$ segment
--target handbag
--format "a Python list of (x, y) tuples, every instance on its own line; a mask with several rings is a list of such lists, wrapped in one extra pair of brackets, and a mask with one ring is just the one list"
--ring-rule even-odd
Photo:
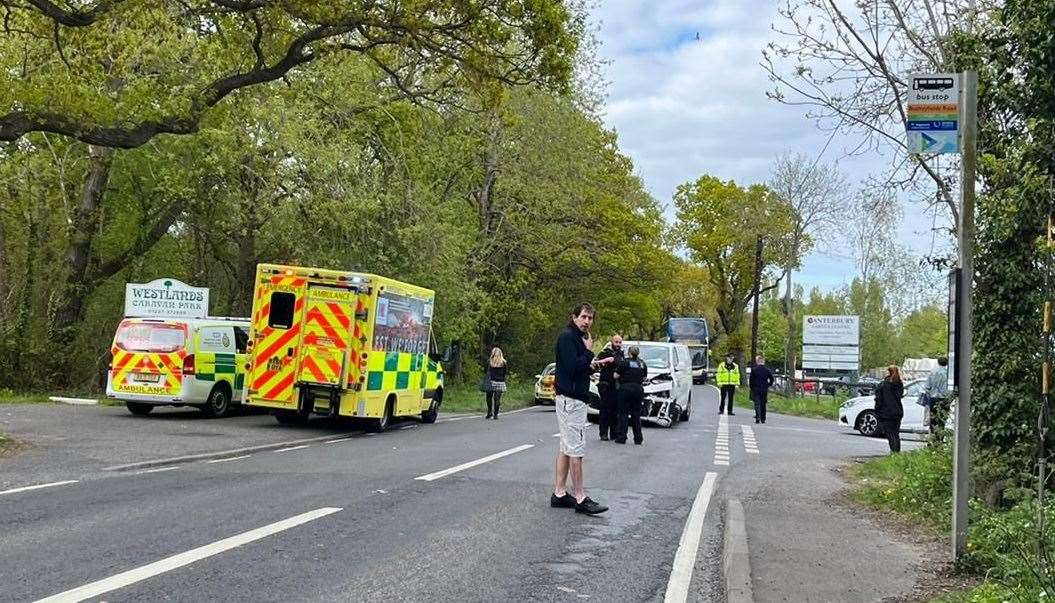
[(491, 387), (491, 382), (488, 376), (484, 376), (479, 384), (478, 389), (481, 392), (486, 392), (490, 391)]

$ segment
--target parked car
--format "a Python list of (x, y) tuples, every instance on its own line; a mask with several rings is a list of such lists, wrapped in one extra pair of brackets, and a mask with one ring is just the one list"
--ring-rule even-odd
[[(873, 393), (868, 395), (855, 397), (848, 400), (842, 405), (839, 411), (839, 422), (867, 436), (879, 436), (883, 435), (879, 429), (878, 418), (875, 412), (875, 398)], [(902, 402), (904, 409), (904, 416), (901, 426), (901, 432), (929, 432), (928, 426), (924, 423), (924, 407), (917, 403), (918, 398), (923, 392), (925, 385), (925, 380), (920, 379), (907, 382), (905, 386), (904, 396)]]
[[(534, 389), (534, 400), (536, 404), (545, 405), (554, 405), (555, 401), (555, 363), (549, 363), (540, 374), (535, 375), (536, 381)], [(591, 403), (595, 398), (599, 406), (599, 395), (596, 383), (596, 373), (590, 384)]]
[[(690, 351), (686, 345), (677, 343), (641, 341), (625, 341), (623, 346), (626, 351), (633, 346), (640, 347), (640, 357), (648, 367), (648, 374), (644, 387), (645, 396), (642, 411), (642, 421), (672, 428), (678, 421), (689, 421), (692, 402), (693, 376)], [(599, 419), (599, 397), (588, 407), (588, 418), (592, 421)]]

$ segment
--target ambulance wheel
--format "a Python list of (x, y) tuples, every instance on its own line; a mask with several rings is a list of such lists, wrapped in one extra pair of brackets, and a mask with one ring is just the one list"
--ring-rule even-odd
[(437, 390), (430, 409), (421, 413), (421, 421), (426, 424), (431, 424), (435, 423), (438, 417), (438, 411), (442, 401), (442, 390)]
[(274, 415), (276, 419), (280, 424), (289, 425), (302, 425), (307, 423), (309, 419), (310, 413), (300, 412), (302, 411), (275, 410)]
[(144, 416), (150, 414), (154, 407), (154, 405), (142, 403), (127, 401), (126, 404), (127, 409), (133, 414), (139, 416)]
[(395, 400), (394, 397), (390, 397), (386, 403), (384, 412), (381, 418), (369, 420), (367, 424), (367, 431), (375, 433), (378, 433), (386, 431), (391, 422)]
[(231, 395), (226, 384), (217, 384), (210, 393), (205, 405), (199, 407), (205, 416), (216, 418), (225, 416), (229, 413), (231, 405)]

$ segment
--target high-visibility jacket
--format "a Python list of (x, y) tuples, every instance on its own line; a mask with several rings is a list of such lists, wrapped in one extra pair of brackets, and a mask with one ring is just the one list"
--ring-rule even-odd
[(731, 368), (726, 368), (726, 363), (723, 362), (719, 364), (716, 375), (716, 385), (720, 387), (724, 385), (732, 385), (736, 386), (740, 385), (740, 371), (738, 365), (734, 363)]

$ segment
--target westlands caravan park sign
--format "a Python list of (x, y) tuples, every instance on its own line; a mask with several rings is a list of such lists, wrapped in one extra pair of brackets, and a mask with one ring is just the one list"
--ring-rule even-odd
[(192, 287), (178, 280), (170, 278), (160, 278), (147, 283), (126, 283), (126, 290), (124, 315), (128, 317), (171, 318), (204, 318), (208, 316), (209, 300), (209, 288)]

